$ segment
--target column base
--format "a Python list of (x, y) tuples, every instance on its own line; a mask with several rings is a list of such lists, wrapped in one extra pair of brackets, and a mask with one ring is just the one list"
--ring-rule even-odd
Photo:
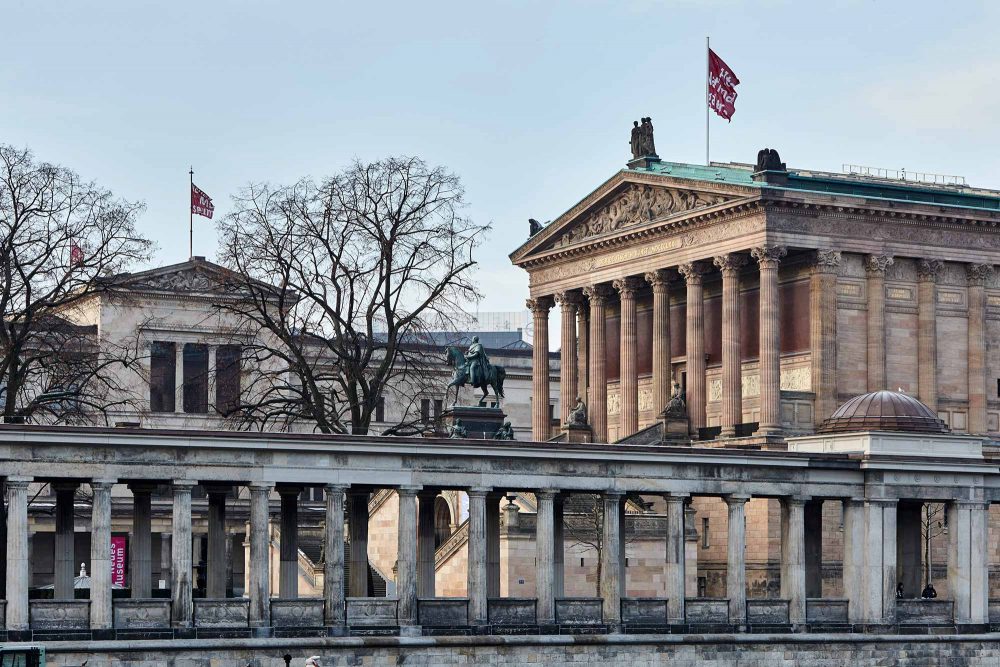
[(404, 626), (400, 626), (399, 631), (399, 637), (419, 637), (423, 635), (423, 628), (419, 625), (406, 625)]
[(335, 625), (333, 626), (326, 626), (327, 637), (342, 637), (349, 636), (349, 630), (346, 625)]
[(760, 426), (754, 435), (765, 436), (780, 436), (782, 433), (782, 429), (779, 427), (768, 427)]
[(723, 427), (720, 432), (720, 438), (732, 438), (736, 436), (736, 429), (733, 427)]

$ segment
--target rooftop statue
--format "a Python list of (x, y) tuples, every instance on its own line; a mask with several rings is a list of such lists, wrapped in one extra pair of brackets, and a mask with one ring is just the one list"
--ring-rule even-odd
[(469, 383), (472, 387), (482, 389), (483, 395), (479, 402), (479, 406), (485, 406), (485, 401), (489, 393), (489, 388), (492, 387), (498, 400), (504, 398), (503, 385), (505, 371), (503, 367), (492, 365), (486, 352), (476, 335), (467, 351), (463, 354), (457, 347), (451, 346), (447, 348), (447, 359), (454, 367), (452, 379), (446, 388), (446, 398), (451, 387), (456, 387), (455, 398), (453, 405), (457, 404), (459, 389)]
[(775, 149), (765, 148), (758, 151), (757, 162), (755, 168), (756, 172), (767, 171), (786, 171), (786, 164), (781, 161), (778, 153)]
[(630, 139), (630, 146), (633, 158), (636, 159), (648, 156), (655, 156), (656, 154), (651, 117), (645, 117), (638, 121), (634, 121)]

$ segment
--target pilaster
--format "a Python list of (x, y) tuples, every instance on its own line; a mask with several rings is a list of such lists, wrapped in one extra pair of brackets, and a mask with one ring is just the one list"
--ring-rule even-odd
[(469, 622), (474, 625), (483, 625), (488, 622), (487, 609), (488, 600), (487, 583), (486, 513), (486, 498), (490, 488), (473, 488), (468, 490), (469, 506), (469, 529), (467, 553), (468, 565), (467, 593), (469, 598)]
[(918, 380), (918, 398), (934, 412), (937, 412), (938, 391), (937, 386), (937, 280), (943, 266), (943, 261), (934, 259), (921, 259), (918, 264), (918, 362), (917, 366)]
[(818, 249), (810, 281), (810, 338), (811, 360), (811, 386), (815, 393), (814, 422), (817, 427), (837, 409), (839, 403), (837, 392), (837, 288), (838, 271), (841, 261), (841, 251)]
[(603, 513), (603, 539), (601, 553), (601, 569), (600, 590), (603, 603), (603, 620), (613, 632), (621, 628), (621, 600), (624, 588), (623, 574), (624, 564), (621, 560), (621, 554), (623, 550), (622, 537), (622, 525), (620, 515), (620, 506), (624, 496), (623, 491), (612, 490), (602, 493)]
[(555, 596), (554, 519), (554, 501), (556, 490), (541, 490), (536, 493), (537, 507), (536, 532), (536, 578), (537, 620), (540, 625), (555, 623)]
[(404, 486), (397, 489), (399, 503), (397, 527), (397, 581), (398, 619), (400, 626), (414, 626), (418, 623), (417, 610), (417, 494), (421, 487), (417, 486)]
[(92, 480), (90, 484), (92, 492), (90, 580), (90, 626), (92, 630), (108, 630), (112, 628), (112, 571), (111, 548), (111, 492), (116, 480)]
[(174, 627), (184, 629), (193, 627), (192, 554), (191, 502), (191, 492), (196, 483), (191, 480), (174, 480), (173, 485), (171, 559), (171, 592), (172, 600), (171, 619)]
[[(258, 483), (249, 484), (250, 499), (249, 581), (247, 594), (249, 598), (249, 622), (251, 627), (265, 627), (270, 625), (270, 579), (269, 498), (274, 485), (270, 483)], [(175, 534), (173, 542), (176, 543), (182, 538)]]
[(782, 498), (781, 531), (781, 573), (780, 582), (782, 598), (789, 600), (789, 623), (794, 626), (804, 624), (806, 620), (806, 581), (804, 509), (806, 498), (796, 496)]
[(885, 277), (888, 267), (894, 263), (893, 256), (885, 254), (867, 256), (865, 264), (867, 275), (867, 295), (868, 299), (867, 310), (867, 348), (868, 392), (877, 391), (886, 389), (886, 361), (885, 346), (886, 342), (884, 308), (885, 310)]
[(968, 285), (968, 378), (969, 412), (968, 427), (969, 433), (978, 435), (987, 433), (986, 406), (986, 381), (985, 304), (985, 283), (994, 274), (994, 266), (986, 264), (971, 264), (966, 266)]
[(344, 584), (344, 495), (348, 488), (344, 485), (328, 484), (325, 488), (326, 510), (324, 533), (325, 556), (324, 569), (325, 624), (329, 627), (336, 628), (342, 634), (346, 619)]
[(683, 624), (685, 620), (685, 601), (686, 593), (685, 578), (686, 574), (685, 521), (684, 513), (687, 494), (678, 494), (673, 493), (663, 496), (666, 503), (667, 525), (665, 569), (665, 590), (668, 601), (667, 612), (669, 624)]
[(730, 624), (741, 626), (747, 623), (746, 606), (746, 534), (745, 505), (751, 499), (749, 495), (735, 494), (724, 497), (728, 511), (727, 574), (727, 596), (729, 601)]
[(7, 505), (6, 548), (6, 630), (23, 631), (29, 629), (29, 611), (28, 590), (30, 577), (29, 556), (29, 537), (27, 513), (27, 491), (32, 477), (8, 476), (5, 481)]

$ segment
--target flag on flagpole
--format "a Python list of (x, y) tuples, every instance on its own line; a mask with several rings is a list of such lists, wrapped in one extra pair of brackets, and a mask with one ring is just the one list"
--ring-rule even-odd
[(81, 266), (84, 261), (84, 253), (82, 247), (75, 242), (72, 242), (70, 248), (70, 266)]
[(735, 112), (735, 102), (737, 95), (735, 88), (740, 82), (731, 68), (709, 47), (708, 88), (707, 103), (709, 108), (717, 114), (729, 121)]
[(191, 182), (191, 213), (196, 214), (211, 219), (214, 212), (214, 206), (210, 197)]

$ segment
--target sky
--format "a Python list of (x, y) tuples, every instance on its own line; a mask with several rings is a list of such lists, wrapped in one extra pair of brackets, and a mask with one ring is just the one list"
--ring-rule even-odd
[[(195, 183), (214, 198), (217, 219), (229, 210), (229, 197), (249, 182), (286, 183), (335, 173), (356, 158), (367, 162), (391, 155), (415, 155), (457, 173), (466, 187), (467, 215), (493, 229), (478, 257), (483, 311), (522, 310), (527, 292), (526, 273), (510, 265), (507, 255), (527, 238), (529, 216), (546, 222), (561, 214), (625, 165), (632, 120), (652, 116), (658, 153), (665, 160), (700, 163), (705, 159), (705, 37), (741, 80), (732, 123), (712, 117), (712, 160), (754, 162), (758, 148), (775, 147), (789, 166), (837, 171), (850, 164), (965, 176), (971, 185), (1000, 188), (1000, 95), (999, 2), (661, 0), (486, 2), (281, 2), (218, 0), (196, 2), (0, 0), (0, 142), (33, 149), (39, 159), (68, 166), (126, 199), (146, 202), (139, 229), (158, 244), (154, 266), (187, 259), (188, 166), (193, 165)], [(214, 258), (217, 240), (213, 221), (195, 217), (194, 254)]]

